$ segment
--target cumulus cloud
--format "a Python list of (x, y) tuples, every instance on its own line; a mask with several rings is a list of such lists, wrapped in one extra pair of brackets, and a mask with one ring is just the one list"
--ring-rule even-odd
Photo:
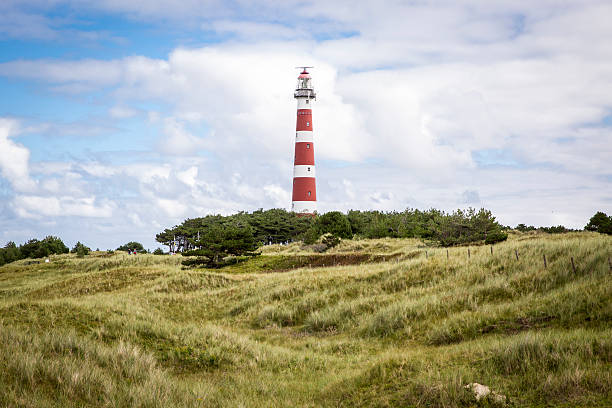
[(166, 118), (164, 122), (163, 136), (159, 142), (159, 149), (164, 153), (170, 155), (184, 156), (195, 155), (206, 146), (205, 140), (192, 134), (186, 130), (184, 124), (175, 118)]
[(0, 118), (0, 174), (9, 181), (16, 191), (29, 191), (35, 188), (36, 184), (30, 177), (29, 166), (29, 161), (30, 153), (28, 149), (12, 140), (11, 137), (18, 133), (18, 125), (16, 121), (10, 119)]
[(62, 196), (58, 197), (48, 196), (18, 195), (15, 199), (13, 203), (16, 212), (19, 216), (27, 218), (40, 218), (41, 216), (54, 217), (62, 216), (65, 217), (73, 216), (106, 218), (111, 217), (115, 204), (108, 200), (103, 200), (97, 206), (95, 197), (84, 197), (78, 198), (67, 196)]
[[(324, 210), (358, 208), (401, 209), (407, 206), (436, 207), (447, 210), (467, 205), (484, 205), (497, 212), (504, 223), (531, 222), (537, 224), (564, 222), (577, 227), (596, 210), (609, 208), (611, 173), (612, 135), (609, 117), (612, 104), (612, 49), (602, 40), (612, 34), (608, 21), (612, 6), (603, 1), (592, 0), (558, 7), (554, 0), (486, 3), (472, 1), (408, 2), (360, 2), (359, 7), (349, 1), (267, 2), (231, 8), (216, 2), (122, 2), (106, 0), (86, 7), (141, 20), (190, 24), (219, 40), (202, 47), (175, 47), (165, 59), (135, 55), (126, 58), (17, 60), (0, 63), (0, 76), (46, 85), (50, 91), (86, 101), (91, 95), (108, 94), (104, 110), (111, 120), (143, 120), (147, 117), (142, 156), (117, 164), (114, 152), (68, 163), (30, 163), (28, 149), (13, 140), (14, 131), (0, 133), (0, 169), (19, 194), (25, 217), (37, 213), (52, 216), (68, 209), (83, 216), (96, 207), (103, 214), (119, 215), (121, 223), (142, 227), (143, 213), (159, 226), (182, 221), (180, 217), (289, 205), (296, 105), (291, 95), (296, 73), (291, 68), (301, 64), (314, 65), (313, 75), (318, 97), (313, 109), (320, 209)], [(35, 212), (36, 203), (47, 209)], [(70, 188), (70, 199), (61, 197)]]

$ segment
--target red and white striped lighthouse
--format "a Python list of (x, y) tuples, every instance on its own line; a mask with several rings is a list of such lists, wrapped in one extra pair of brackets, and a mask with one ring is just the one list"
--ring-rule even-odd
[(316, 211), (316, 188), (313, 134), (312, 109), (312, 103), (316, 97), (312, 84), (312, 79), (306, 68), (313, 68), (311, 67), (301, 67), (303, 69), (299, 76), (294, 96), (297, 100), (297, 117), (293, 180), (292, 211), (299, 214), (314, 214)]

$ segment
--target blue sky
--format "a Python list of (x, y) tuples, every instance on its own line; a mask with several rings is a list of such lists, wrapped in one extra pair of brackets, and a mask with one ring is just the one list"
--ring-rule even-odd
[(357, 209), (401, 210), (407, 207), (453, 209), (470, 206), (490, 208), (503, 224), (564, 225), (581, 229), (596, 211), (612, 212), (612, 121), (612, 50), (605, 40), (611, 37), (612, 5), (605, 1), (468, 1), (408, 2), (291, 1), (283, 2), (159, 1), (7, 0), (0, 8), (0, 242), (58, 235), (72, 246), (78, 239), (95, 248), (113, 248), (135, 239), (153, 250), (155, 233), (191, 217), (261, 208), (290, 207), (295, 108), (292, 93), (297, 73), (295, 66), (311, 64), (318, 97), (314, 112), (319, 207), (322, 211)]

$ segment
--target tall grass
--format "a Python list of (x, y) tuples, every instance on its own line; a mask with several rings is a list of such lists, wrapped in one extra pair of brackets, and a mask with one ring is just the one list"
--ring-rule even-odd
[[(22, 261), (0, 267), (0, 406), (482, 406), (499, 404), (492, 399), (478, 402), (464, 386), (472, 382), (482, 383), (507, 396), (513, 406), (553, 405), (580, 406), (612, 406), (612, 296), (611, 273), (607, 260), (612, 251), (612, 238), (592, 233), (559, 234), (518, 234), (493, 247), (475, 246), (451, 249), (437, 248), (415, 240), (349, 240), (307, 264), (312, 254), (298, 244), (266, 247), (260, 258), (220, 270), (182, 269), (179, 257), (145, 255), (137, 256), (98, 254), (80, 259), (72, 255), (54, 256), (49, 264), (29, 264)], [(369, 259), (367, 263), (325, 267), (340, 260)], [(544, 269), (542, 255), (549, 261)]]

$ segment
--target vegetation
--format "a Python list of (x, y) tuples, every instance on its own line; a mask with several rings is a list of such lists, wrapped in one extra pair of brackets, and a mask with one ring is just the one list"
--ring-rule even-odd
[(43, 258), (55, 254), (64, 254), (69, 252), (68, 248), (59, 238), (52, 236), (48, 236), (42, 240), (32, 239), (19, 246), (12, 242), (7, 243), (4, 248), (0, 248), (0, 266), (9, 263), (19, 260), (29, 258)]
[(216, 222), (212, 223), (204, 230), (202, 234), (198, 234), (198, 239), (192, 240), (191, 244), (195, 249), (184, 251), (181, 255), (188, 256), (195, 256), (198, 258), (183, 261), (183, 265), (205, 264), (211, 267), (221, 267), (224, 263), (224, 258), (228, 256), (253, 256), (255, 251), (259, 246), (255, 241), (250, 225), (245, 223), (243, 224), (230, 218), (229, 220), (225, 220), (221, 219)]
[(340, 238), (348, 239), (352, 238), (353, 234), (351, 226), (347, 216), (338, 211), (333, 211), (324, 214), (317, 218), (313, 226), (317, 231), (319, 235), (327, 234), (328, 233)]
[(79, 241), (78, 241), (70, 252), (73, 253), (77, 254), (77, 256), (82, 258), (90, 253), (91, 249), (83, 244)]
[(261, 256), (219, 269), (181, 269), (183, 257), (144, 255), (132, 258), (124, 253), (93, 252), (83, 259), (71, 254), (55, 256), (50, 263), (30, 264), (24, 259), (0, 267), (0, 406), (222, 407), (227, 406), (357, 406), (468, 407), (505, 405), (489, 399), (478, 401), (464, 386), (476, 381), (507, 397), (508, 405), (515, 407), (546, 406), (587, 407), (612, 405), (612, 272), (608, 264), (612, 236), (590, 232), (555, 234), (510, 232), (508, 239), (492, 246), (462, 247), (441, 248), (428, 246), (420, 239), (343, 240), (320, 255), (299, 243), (265, 246)]
[(588, 224), (585, 226), (585, 230), (598, 232), (610, 235), (612, 235), (612, 216), (608, 216), (602, 212), (597, 212), (590, 220)]
[(285, 244), (296, 241), (302, 241), (308, 244), (314, 244), (326, 233), (341, 239), (349, 239), (355, 236), (359, 238), (421, 238), (436, 241), (445, 246), (449, 246), (480, 242), (491, 244), (507, 240), (507, 235), (490, 211), (484, 209), (476, 210), (471, 208), (448, 213), (432, 209), (424, 212), (419, 210), (408, 209), (403, 212), (351, 211), (346, 215), (338, 211), (329, 212), (316, 217), (298, 217), (294, 214), (281, 209), (261, 210), (250, 213), (241, 212), (230, 216), (213, 215), (200, 218), (188, 219), (181, 224), (156, 235), (156, 240), (169, 248), (170, 252), (183, 252), (201, 249), (212, 236), (208, 231), (227, 225), (249, 226), (255, 243), (259, 245), (274, 244)]
[(181, 252), (196, 249), (196, 242), (201, 240), (201, 234), (205, 234), (207, 229), (221, 224), (250, 225), (254, 241), (260, 245), (285, 243), (296, 240), (307, 230), (312, 221), (310, 217), (298, 217), (293, 213), (280, 209), (265, 210), (260, 210), (249, 213), (242, 212), (229, 216), (214, 215), (186, 220), (180, 225), (167, 229), (155, 236), (158, 243), (168, 246), (170, 252)]
[(147, 251), (143, 246), (141, 243), (132, 241), (125, 244), (117, 248), (118, 251), (135, 252), (145, 254), (143, 253), (147, 253)]
[(559, 233), (564, 233), (574, 231), (574, 230), (567, 228), (562, 225), (546, 227), (540, 227), (536, 228), (535, 226), (527, 226), (521, 223), (514, 228), (518, 231), (523, 232), (535, 231), (548, 233), (552, 234)]

